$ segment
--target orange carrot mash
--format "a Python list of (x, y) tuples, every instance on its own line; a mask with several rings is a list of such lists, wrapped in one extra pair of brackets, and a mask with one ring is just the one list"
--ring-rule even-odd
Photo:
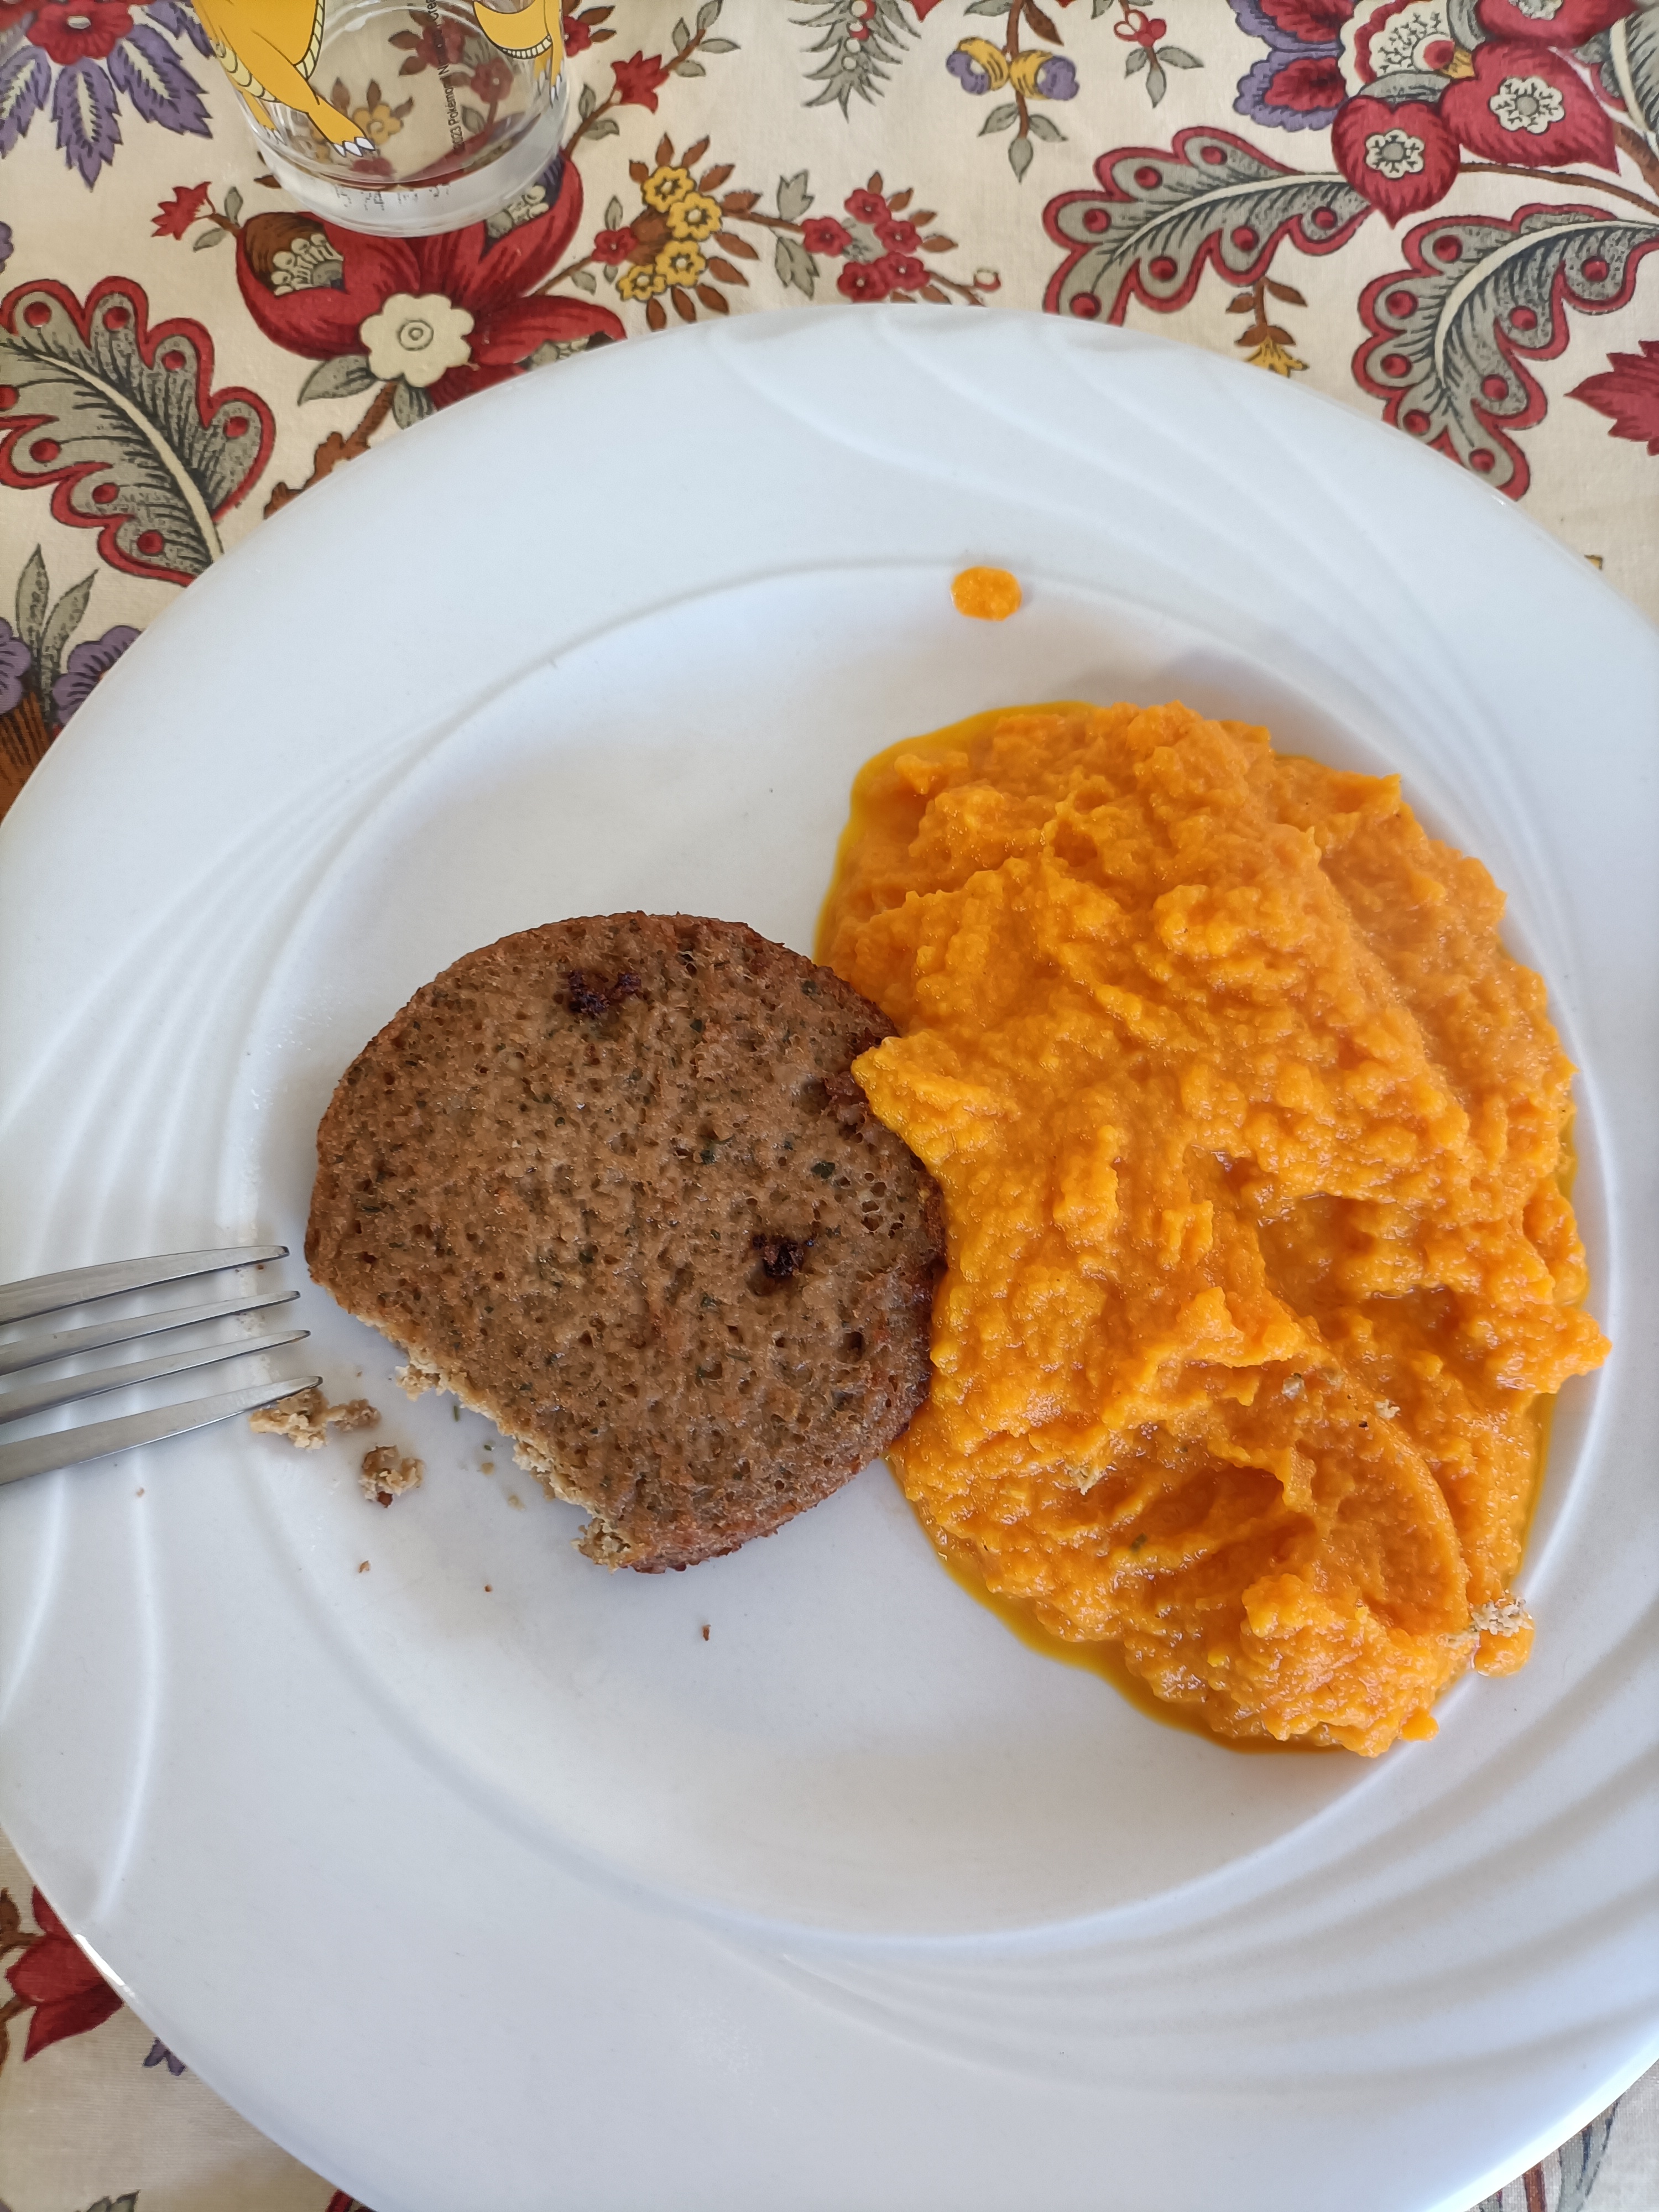
[(1115, 1644), (1130, 1671), (1224, 1736), (1340, 1745), (1366, 1754), (1434, 1732), (1431, 1702), (1468, 1666), (1503, 1674), (1525, 1661), (1532, 1623), (1512, 1594), (1538, 1468), (1538, 1399), (1606, 1357), (1563, 1180), (1572, 1070), (1547, 1018), (1545, 984), (1501, 948), (1502, 896), (1480, 864), (1426, 836), (1390, 779), (1375, 779), (1273, 754), (1267, 732), (1167, 707), (1060, 705), (994, 713), (884, 753), (860, 772), (821, 933), (820, 957), (882, 1006), (901, 1031), (854, 1063), (874, 1111), (926, 1161), (945, 1193), (950, 1266), (935, 1304), (931, 1401), (890, 1456), (935, 1542), (1062, 1638)]
[(952, 600), (958, 612), (973, 619), (1003, 621), (1018, 611), (1024, 600), (1018, 579), (1003, 568), (975, 566), (960, 572), (951, 582)]

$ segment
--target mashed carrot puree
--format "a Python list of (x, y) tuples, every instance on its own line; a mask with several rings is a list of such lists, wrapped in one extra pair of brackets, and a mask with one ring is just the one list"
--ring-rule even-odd
[(1019, 581), (1008, 570), (977, 566), (960, 572), (954, 579), (951, 588), (953, 602), (958, 612), (971, 618), (992, 621), (1004, 621), (1019, 610), (1024, 600)]
[(1182, 707), (1060, 705), (989, 714), (879, 756), (860, 773), (821, 932), (820, 957), (882, 1006), (901, 1031), (854, 1064), (875, 1112), (927, 1163), (945, 1193), (950, 1266), (935, 1304), (931, 1401), (890, 1457), (936, 1543), (1062, 1638), (1117, 1644), (1128, 1669), (1224, 1736), (1341, 1745), (1366, 1754), (1434, 1731), (1431, 1703), (1468, 1665), (1504, 1674), (1525, 1661), (1532, 1623), (1512, 1594), (1539, 1462), (1537, 1399), (1605, 1358), (1563, 1175), (1571, 1069), (1547, 1018), (1545, 984), (1499, 945), (1503, 898), (1481, 865), (1427, 837), (1388, 780), (1274, 755), (1265, 730), (1204, 720)]

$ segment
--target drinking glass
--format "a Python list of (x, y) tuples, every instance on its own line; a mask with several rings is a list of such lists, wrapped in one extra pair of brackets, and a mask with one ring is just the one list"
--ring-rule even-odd
[(359, 231), (422, 236), (488, 218), (526, 190), (554, 158), (562, 137), (567, 100), (559, 0), (534, 0), (514, 11), (478, 0), (196, 0), (198, 14), (238, 94), (271, 172), (310, 210)]

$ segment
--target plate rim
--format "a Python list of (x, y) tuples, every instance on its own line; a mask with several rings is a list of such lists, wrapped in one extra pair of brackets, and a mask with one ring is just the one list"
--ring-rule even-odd
[[(374, 486), (391, 480), (393, 471), (405, 477), (440, 473), (453, 464), (441, 458), (448, 449), (443, 441), (458, 447), (465, 437), (475, 444), (487, 434), (483, 428), (487, 408), (491, 423), (499, 418), (503, 440), (506, 436), (509, 408), (517, 407), (521, 414), (539, 409), (554, 413), (556, 400), (562, 404), (563, 386), (548, 386), (544, 381), (534, 401), (527, 394), (537, 380), (526, 380), (519, 386), (481, 397), (422, 428), (418, 438), (397, 441), (383, 452), (364, 458), (379, 465), (372, 477), (366, 467), (361, 477), (356, 471), (343, 472), (343, 481), (331, 480), (316, 489), (328, 495), (327, 502), (319, 498), (314, 507), (306, 503), (314, 520), (309, 522), (297, 502), (292, 514), (274, 519), (279, 538), (267, 524), (222, 565), (220, 574), (198, 582), (196, 592), (168, 610), (150, 631), (161, 630), (171, 621), (178, 635), (178, 645), (167, 631), (165, 643), (152, 646), (147, 657), (141, 639), (138, 651), (129, 654), (96, 698), (88, 703), (12, 811), (18, 823), (9, 836), (0, 830), (0, 852), (9, 852), (15, 847), (31, 841), (26, 849), (45, 848), (46, 832), (35, 825), (35, 817), (43, 811), (61, 812), (66, 805), (74, 805), (70, 782), (79, 771), (70, 764), (85, 754), (106, 753), (123, 726), (123, 718), (143, 696), (148, 683), (150, 660), (155, 659), (159, 672), (164, 651), (175, 660), (191, 649), (187, 623), (173, 619), (186, 614), (193, 605), (204, 610), (209, 594), (204, 592), (204, 584), (210, 584), (213, 597), (222, 599), (242, 587), (230, 580), (246, 573), (252, 585), (256, 563), (244, 557), (252, 544), (259, 544), (264, 556), (259, 566), (279, 568), (286, 557), (290, 566), (307, 538), (315, 538), (325, 528), (325, 518), (347, 507), (366, 508), (375, 495)], [(1570, 572), (1591, 586), (1591, 595), (1581, 604), (1607, 618), (1605, 628), (1616, 632), (1624, 626), (1609, 611), (1619, 610), (1619, 615), (1629, 618), (1623, 643), (1634, 657), (1654, 660), (1655, 639), (1641, 617), (1613, 592), (1612, 587), (1578, 564), (1575, 557), (1499, 495), (1455, 472), (1432, 479), (1455, 501), (1467, 501), (1467, 511), (1472, 519), (1478, 510), (1485, 516), (1500, 510), (1515, 524), (1522, 526), (1530, 543), (1526, 555), (1516, 555), (1523, 568), (1532, 562), (1540, 546), (1547, 545), (1556, 561), (1571, 563), (1571, 569), (1559, 571), (1562, 579)], [(744, 323), (733, 325), (732, 331), (676, 334), (675, 343), (684, 351), (699, 343), (704, 353), (724, 356), (735, 348), (752, 347), (758, 353), (766, 343), (776, 346), (782, 339), (811, 331), (810, 344), (821, 349), (836, 347), (843, 342), (838, 333), (871, 329), (871, 338), (859, 337), (857, 345), (879, 347), (884, 337), (855, 309), (803, 309), (787, 315), (747, 319), (750, 325), (763, 319), (769, 325), (790, 325), (789, 331), (776, 328), (766, 331), (762, 347), (753, 347), (754, 333)], [(996, 319), (994, 327), (1030, 323), (1042, 331), (1042, 346), (1066, 354), (1087, 354), (1103, 360), (1114, 356), (1121, 362), (1144, 354), (1180, 356), (1183, 369), (1202, 362), (1205, 372), (1192, 380), (1201, 386), (1206, 379), (1219, 389), (1230, 367), (1236, 366), (1195, 354), (1152, 333), (1085, 332), (1054, 325), (1051, 318), (1014, 318), (1005, 314)], [(1332, 422), (1362, 426), (1379, 459), (1384, 453), (1381, 441), (1389, 440), (1386, 452), (1397, 473), (1414, 471), (1425, 486), (1431, 481), (1425, 472), (1441, 458), (1425, 455), (1409, 463), (1404, 459), (1407, 441), (1382, 425), (1358, 417), (1334, 401), (1322, 403)], [(1252, 406), (1280, 411), (1287, 403), (1304, 410), (1310, 404), (1321, 404), (1321, 394), (1253, 395)], [(567, 377), (578, 368), (574, 362), (561, 365), (561, 375)], [(601, 375), (611, 369), (607, 357), (595, 365)], [(88, 1924), (95, 1939), (101, 1934), (94, 1919)], [(0, 963), (0, 988), (3, 988), (9, 969)], [(975, 343), (1023, 343), (1021, 339), (981, 341)], [(7, 907), (3, 888), (0, 888), (0, 915)], [(1322, 434), (1310, 434), (1310, 442), (1317, 445)], [(668, 368), (648, 373), (666, 379)], [(192, 2039), (185, 2032), (184, 2046), (188, 2049)], [(1064, 338), (1054, 339), (1057, 327), (1064, 330)], [(629, 368), (630, 378), (645, 371)], [(24, 876), (40, 872), (24, 867)], [(1629, 2077), (1642, 2069), (1638, 2063)], [(69, 1890), (74, 1887), (73, 1877), (68, 1879)], [(657, 349), (645, 349), (656, 358)], [(1451, 2198), (1443, 2200), (1449, 2212)], [(1455, 483), (1459, 489), (1452, 493), (1450, 487)], [(27, 904), (27, 886), (21, 903)], [(596, 381), (591, 370), (587, 380)]]

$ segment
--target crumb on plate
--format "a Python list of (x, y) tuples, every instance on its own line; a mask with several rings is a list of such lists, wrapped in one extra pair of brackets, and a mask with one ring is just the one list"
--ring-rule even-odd
[(337, 1406), (328, 1404), (320, 1388), (314, 1386), (251, 1413), (250, 1426), (256, 1432), (280, 1435), (299, 1449), (320, 1449), (331, 1425), (347, 1432), (376, 1426), (380, 1418), (378, 1410), (366, 1400), (356, 1399)]
[(372, 1449), (363, 1455), (358, 1480), (366, 1498), (384, 1507), (390, 1506), (393, 1498), (420, 1485), (423, 1477), (423, 1462), (417, 1458), (401, 1458), (396, 1447), (385, 1445)]

